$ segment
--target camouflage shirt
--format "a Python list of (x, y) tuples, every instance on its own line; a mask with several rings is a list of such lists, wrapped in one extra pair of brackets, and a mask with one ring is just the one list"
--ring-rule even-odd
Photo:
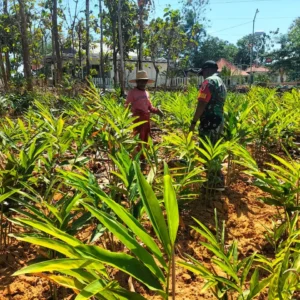
[(219, 74), (214, 74), (206, 79), (201, 86), (199, 91), (198, 100), (201, 101), (206, 102), (207, 104), (203, 113), (200, 119), (200, 127), (204, 129), (214, 129), (220, 126), (223, 122), (223, 109), (226, 97), (227, 92), (226, 87), (222, 80), (218, 75)]

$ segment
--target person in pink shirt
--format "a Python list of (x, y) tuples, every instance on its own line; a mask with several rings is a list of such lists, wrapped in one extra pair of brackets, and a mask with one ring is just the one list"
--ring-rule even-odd
[[(129, 81), (136, 83), (136, 87), (129, 91), (126, 100), (125, 105), (127, 108), (130, 104), (133, 116), (137, 117), (136, 122), (147, 121), (141, 125), (137, 126), (134, 130), (134, 134), (139, 136), (140, 140), (147, 143), (150, 135), (150, 113), (154, 113), (163, 116), (163, 114), (160, 109), (154, 107), (150, 101), (149, 92), (145, 90), (147, 83), (153, 83), (154, 81), (149, 79), (146, 71), (142, 70), (137, 72), (136, 79)], [(139, 145), (137, 150), (140, 151), (141, 149), (141, 145)], [(145, 156), (141, 155), (141, 159)]]

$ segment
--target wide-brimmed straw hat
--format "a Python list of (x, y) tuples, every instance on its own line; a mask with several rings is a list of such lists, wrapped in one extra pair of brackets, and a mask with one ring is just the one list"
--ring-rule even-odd
[(140, 70), (138, 71), (137, 71), (136, 75), (136, 79), (133, 79), (128, 82), (132, 83), (136, 83), (137, 80), (147, 80), (147, 83), (154, 83), (154, 80), (148, 78), (148, 75), (146, 71), (144, 70)]

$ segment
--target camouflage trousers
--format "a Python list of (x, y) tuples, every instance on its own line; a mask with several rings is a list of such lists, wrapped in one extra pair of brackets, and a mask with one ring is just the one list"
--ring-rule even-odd
[[(223, 183), (223, 175), (221, 170), (222, 168), (222, 157), (218, 156), (206, 163), (207, 173), (206, 177), (209, 186), (214, 186), (220, 183)], [(208, 129), (202, 128), (199, 125), (199, 137), (205, 141), (206, 143), (208, 138), (212, 144), (214, 146), (221, 137), (224, 125), (223, 121), (218, 127), (212, 129)], [(200, 147), (204, 148), (203, 147), (203, 146), (200, 141)], [(203, 156), (204, 159), (207, 160), (207, 158)]]
[(201, 124), (198, 129), (199, 133), (199, 137), (206, 141), (206, 138), (208, 138), (214, 146), (221, 137), (223, 131), (224, 123), (222, 122), (218, 127), (211, 129), (201, 128)]

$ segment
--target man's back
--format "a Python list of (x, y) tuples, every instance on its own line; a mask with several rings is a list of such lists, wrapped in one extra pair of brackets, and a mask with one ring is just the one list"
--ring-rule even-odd
[(224, 83), (220, 77), (219, 78), (218, 74), (215, 74), (205, 79), (207, 80), (204, 81), (207, 81), (208, 88), (211, 94), (211, 98), (205, 109), (203, 115), (210, 116), (217, 116), (222, 118), (223, 121), (223, 109), (227, 93), (226, 87)]

